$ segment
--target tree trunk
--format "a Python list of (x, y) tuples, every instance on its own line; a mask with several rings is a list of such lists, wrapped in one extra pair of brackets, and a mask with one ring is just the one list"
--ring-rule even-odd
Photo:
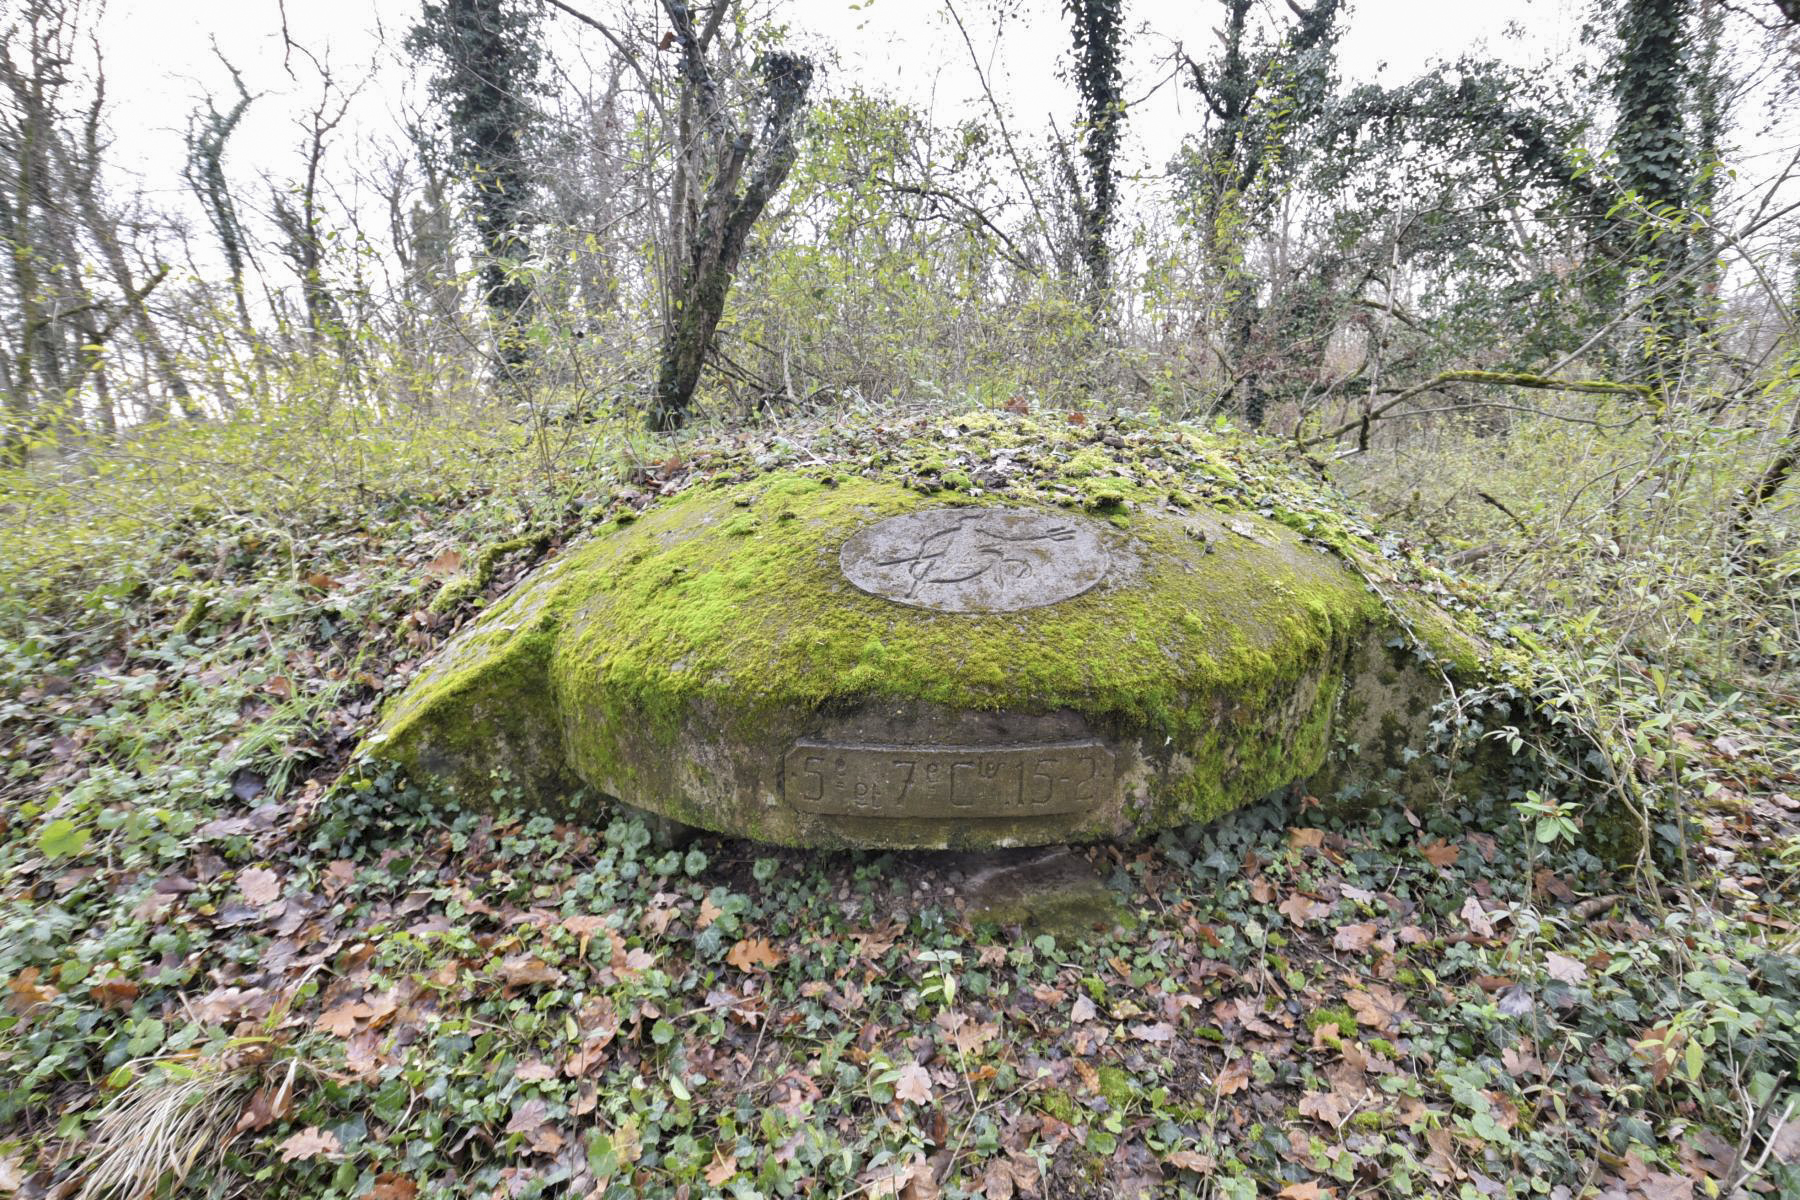
[[(754, 145), (749, 134), (733, 126), (705, 60), (704, 39), (695, 31), (687, 6), (679, 0), (665, 0), (665, 6), (683, 46), (685, 87), (719, 148), (677, 288), (669, 300), (657, 377), (651, 399), (650, 428), (672, 432), (684, 424), (733, 279), (752, 228), (796, 161), (799, 125), (813, 70), (810, 60), (785, 53), (767, 53), (762, 57), (763, 110), (760, 134)], [(677, 177), (677, 203), (685, 205), (694, 183)], [(748, 172), (748, 182), (740, 193), (739, 184)]]

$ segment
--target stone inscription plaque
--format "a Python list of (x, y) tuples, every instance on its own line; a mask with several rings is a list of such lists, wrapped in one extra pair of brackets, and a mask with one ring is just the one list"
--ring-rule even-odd
[(948, 746), (848, 743), (801, 739), (794, 744), (784, 760), (783, 797), (797, 810), (814, 814), (892, 818), (1011, 818), (1075, 813), (1090, 810), (1108, 794), (1113, 784), (1114, 754), (1096, 739), (1013, 745)]
[(846, 578), (860, 590), (907, 605), (953, 613), (1011, 612), (1052, 604), (1087, 592), (1107, 574), (1110, 559), (1095, 526), (1080, 518), (1031, 510), (995, 508), (938, 508), (888, 519), (854, 533), (840, 550), (840, 566)]

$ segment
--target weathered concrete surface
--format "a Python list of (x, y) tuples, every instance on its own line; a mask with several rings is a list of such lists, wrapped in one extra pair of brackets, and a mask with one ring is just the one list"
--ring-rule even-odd
[[(728, 485), (695, 488), (601, 534), (537, 573), (451, 643), (390, 710), (369, 748), (479, 800), (502, 771), (548, 800), (579, 785), (688, 825), (790, 845), (981, 849), (1125, 837), (1217, 815), (1319, 774), (1335, 735), (1410, 737), (1442, 689), (1435, 671), (1395, 683), (1384, 667), (1401, 626), (1340, 552), (1258, 512), (1218, 510), (1181, 494), (1082, 477), (1097, 500), (1079, 509), (978, 498), (821, 471), (770, 473)], [(1448, 624), (1439, 640), (1467, 650)]]

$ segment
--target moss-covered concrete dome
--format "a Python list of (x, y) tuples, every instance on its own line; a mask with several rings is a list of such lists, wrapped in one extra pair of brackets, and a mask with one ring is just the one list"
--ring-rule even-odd
[[(387, 712), (373, 749), (475, 797), (492, 791), (496, 769), (548, 798), (584, 787), (693, 826), (792, 845), (923, 847), (1038, 844), (1132, 834), (1212, 817), (1320, 772), (1333, 737), (1411, 726), (1431, 701), (1436, 672), (1399, 673), (1388, 647), (1403, 625), (1354, 566), (1291, 511), (1200, 498), (1219, 478), (1183, 461), (1166, 476), (1120, 445), (1075, 433), (1009, 448), (1042, 460), (1023, 486), (946, 488), (903, 457), (857, 472), (834, 466), (733, 472), (660, 501), (541, 568), (452, 641)], [(991, 430), (1025, 437), (1034, 427), (1000, 421)]]

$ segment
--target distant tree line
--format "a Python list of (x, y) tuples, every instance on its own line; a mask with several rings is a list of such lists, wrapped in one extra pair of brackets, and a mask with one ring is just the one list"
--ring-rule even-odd
[[(223, 59), (229, 89), (195, 106), (182, 175), (198, 227), (133, 188), (111, 160), (106, 77), (90, 0), (23, 0), (0, 24), (0, 239), (8, 259), (0, 294), (1, 461), (17, 466), (44, 450), (166, 419), (221, 418), (304, 397), (389, 415), (502, 408), (527, 424), (626, 412), (657, 430), (948, 388), (982, 399), (1082, 406), (1097, 397), (1185, 414), (1216, 412), (1306, 443), (1362, 447), (1421, 397), (1498, 422), (1480, 376), (1604, 377), (1654, 421), (1688, 395), (1748, 396), (1792, 344), (1795, 262), (1759, 258), (1748, 288), (1721, 263), (1794, 228), (1781, 194), (1762, 206), (1723, 169), (1735, 128), (1800, 99), (1795, 5), (1638, 0), (1592, 9), (1584, 34), (1597, 67), (1528, 76), (1495, 58), (1466, 56), (1393, 86), (1344, 85), (1335, 48), (1353, 15), (1339, 0), (1292, 0), (1283, 8), (1216, 0), (1213, 44), (1175, 45), (1126, 0), (1063, 0), (1074, 127), (1031, 130), (989, 89), (986, 113), (945, 124), (831, 75), (798, 31), (737, 0), (427, 0), (395, 50), (428, 81), (398, 141), (368, 142), (349, 117), (362, 84), (307, 47), (290, 44), (288, 70), (310, 92), (287, 169), (253, 181), (234, 168), (234, 146), (261, 96)], [(1127, 207), (1134, 82), (1125, 67), (1132, 47), (1160, 62), (1198, 104), (1181, 151), (1144, 190), (1168, 202)], [(1005, 11), (945, 2), (981, 86), (983, 22)], [(1791, 438), (1780, 445), (1750, 496), (1774, 495), (1791, 469)]]

